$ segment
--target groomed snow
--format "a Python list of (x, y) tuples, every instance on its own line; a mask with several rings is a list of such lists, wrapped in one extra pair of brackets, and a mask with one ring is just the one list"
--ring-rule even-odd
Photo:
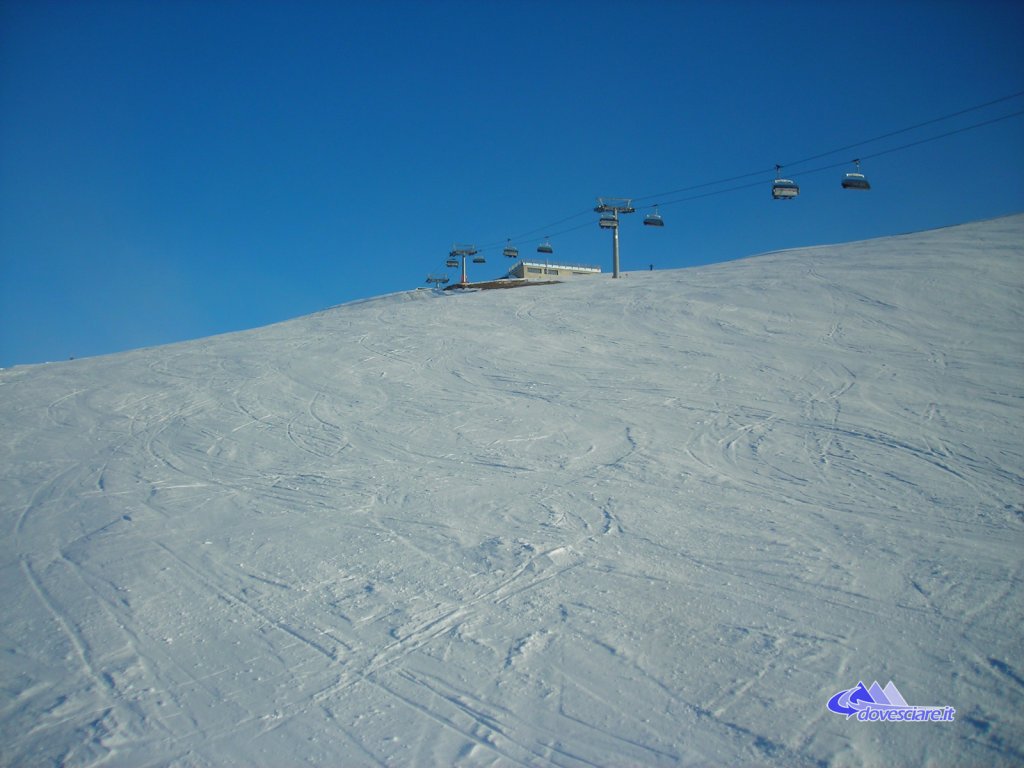
[[(113, 356), (0, 371), (0, 585), (0, 763), (7, 765), (355, 766), (988, 765), (1024, 763), (1024, 444), (1024, 215), (899, 237), (784, 252), (697, 269), (582, 278), (560, 285), (461, 294), (412, 291), (339, 307), (267, 328)], [(910, 704), (956, 707), (954, 723), (871, 724), (828, 712), (825, 702), (839, 690), (891, 680)]]

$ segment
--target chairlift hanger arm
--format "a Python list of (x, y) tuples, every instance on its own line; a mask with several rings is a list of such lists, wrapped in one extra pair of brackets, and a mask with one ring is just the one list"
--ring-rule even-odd
[(452, 250), (450, 251), (449, 255), (453, 257), (468, 256), (472, 256), (478, 253), (477, 249), (474, 245), (468, 244), (453, 244)]
[(602, 213), (632, 213), (636, 210), (632, 205), (632, 199), (628, 198), (618, 198), (602, 197), (597, 199), (597, 205), (594, 209), (595, 212)]

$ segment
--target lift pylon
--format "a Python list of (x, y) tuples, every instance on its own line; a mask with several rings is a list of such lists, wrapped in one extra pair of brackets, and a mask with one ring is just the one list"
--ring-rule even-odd
[(461, 284), (466, 285), (468, 281), (466, 262), (467, 257), (475, 256), (478, 252), (477, 248), (471, 244), (453, 244), (452, 249), (449, 254), (449, 258), (461, 258)]
[(618, 220), (620, 214), (626, 214), (635, 212), (631, 199), (627, 198), (599, 197), (594, 211), (602, 214), (599, 224), (602, 228), (612, 228), (613, 236), (613, 278), (619, 278), (619, 233)]

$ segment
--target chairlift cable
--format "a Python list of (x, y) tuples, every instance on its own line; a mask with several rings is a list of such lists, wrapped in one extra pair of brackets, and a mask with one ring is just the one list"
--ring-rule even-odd
[[(546, 225), (527, 231), (506, 239), (514, 242), (523, 240), (541, 232), (545, 232), (585, 214), (592, 213), (589, 208), (564, 218)], [(494, 247), (503, 243), (500, 240), (482, 245), (481, 249)], [(562, 232), (569, 231), (589, 225), (589, 223)]]
[[(860, 154), (858, 159), (863, 161), (911, 148), (923, 144), (935, 141), (1019, 116), (1024, 115), (1024, 109), (1015, 112), (929, 137), (895, 147), (868, 154)], [(745, 189), (762, 185), (763, 180), (751, 183), (659, 203), (665, 206), (716, 195)], [(806, 176), (847, 166), (850, 161), (846, 160), (798, 172), (800, 177)], [(676, 190), (680, 192), (694, 190), (706, 185), (699, 185), (693, 187)], [(638, 210), (654, 208), (654, 205), (638, 206)], [(775, 169), (760, 172), (756, 175), (764, 176)], [(736, 176), (737, 180), (746, 176)], [(756, 174), (746, 174), (751, 176)]]
[[(946, 120), (1024, 95), (1024, 90), (1010, 95), (939, 117), (855, 143), (823, 153), (789, 163), (786, 165), (797, 165), (878, 141)], [(986, 124), (982, 123), (978, 126)]]
[(1008, 119), (1024, 115), (1024, 110), (1018, 111), (968, 126), (953, 130), (934, 136), (922, 139), (896, 147), (869, 154), (862, 154), (859, 159), (861, 160), (870, 159), (941, 139), (971, 130), (993, 124)]
[[(1016, 98), (1024, 95), (1024, 90), (993, 100), (874, 137), (812, 156), (784, 164), (786, 167), (798, 165), (894, 136)], [(639, 201), (677, 194), (757, 176), (763, 176), (773, 169), (765, 169), (714, 181), (690, 186), (661, 193), (634, 198), (635, 201)], [(928, 139), (924, 139), (916, 143), (924, 143), (1012, 117), (1017, 116), (1020, 112), (975, 124)], [(859, 159), (874, 157), (917, 145), (915, 143), (869, 155), (861, 154)], [(799, 171), (801, 176), (816, 171)], [(644, 209), (654, 207), (649, 205), (640, 207)], [(838, 164), (830, 168), (838, 167)]]
[[(658, 205), (666, 206), (761, 186), (766, 175), (774, 172), (775, 168), (767, 168), (716, 180), (688, 186), (660, 193), (633, 198), (634, 202), (656, 199), (660, 202), (642, 206), (635, 206), (637, 210), (655, 209)], [(905, 133), (1023, 96), (1023, 90), (1011, 94), (906, 127), (785, 164), (785, 167), (799, 165)], [(1024, 109), (1011, 113), (898, 146), (872, 153), (860, 153), (857, 159), (866, 160), (911, 148), (1023, 115)], [(519, 234), (506, 239), (513, 242), (520, 241), (545, 231), (549, 237), (556, 237), (591, 226), (590, 221), (561, 230), (554, 230), (557, 226), (593, 212), (588, 208), (548, 224)], [(672, 195), (699, 190), (759, 176), (757, 181), (679, 198), (665, 200)], [(846, 166), (850, 160), (797, 172), (800, 177)], [(481, 250), (502, 245), (504, 241), (500, 240), (479, 246)]]
[(863, 161), (900, 151), (931, 142), (1008, 119), (1024, 115), (1024, 109), (1019, 111), (936, 135), (905, 144), (869, 154), (861, 154), (856, 161), (846, 160), (798, 172), (800, 176), (804, 176), (831, 170), (847, 166), (850, 162)]

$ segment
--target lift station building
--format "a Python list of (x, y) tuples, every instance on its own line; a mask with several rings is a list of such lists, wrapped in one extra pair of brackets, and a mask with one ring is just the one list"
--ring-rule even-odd
[(519, 279), (532, 279), (547, 280), (553, 278), (561, 280), (577, 276), (600, 274), (602, 269), (598, 266), (572, 265), (529, 261), (523, 260), (516, 264), (508, 273), (508, 277)]

